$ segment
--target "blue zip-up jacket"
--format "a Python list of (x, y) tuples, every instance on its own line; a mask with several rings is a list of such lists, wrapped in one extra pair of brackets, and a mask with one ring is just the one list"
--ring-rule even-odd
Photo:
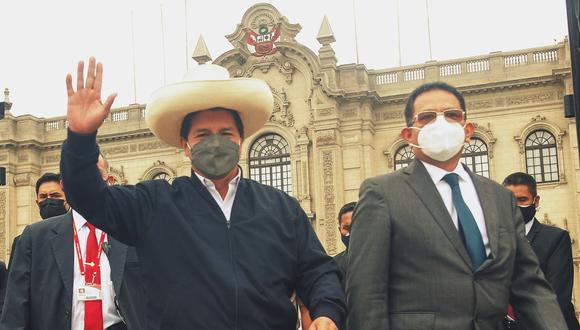
[(171, 184), (163, 180), (146, 181), (133, 186), (107, 186), (100, 177), (97, 167), (98, 149), (95, 135), (79, 135), (69, 131), (67, 140), (62, 146), (61, 170), (67, 198), (72, 207), (95, 225), (123, 243), (134, 246), (142, 263), (143, 279), (148, 298), (146, 312), (146, 329), (218, 329), (254, 330), (265, 329), (278, 330), (295, 329), (297, 314), (290, 298), (294, 290), (309, 309), (313, 317), (328, 316), (340, 327), (346, 314), (343, 288), (340, 283), (340, 272), (335, 262), (325, 252), (298, 202), (281, 191), (248, 179), (241, 179), (234, 202), (229, 226), (216, 202), (196, 176), (176, 178)]

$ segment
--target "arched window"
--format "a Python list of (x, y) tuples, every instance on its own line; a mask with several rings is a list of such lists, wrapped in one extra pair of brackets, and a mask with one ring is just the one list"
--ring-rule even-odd
[(484, 141), (478, 138), (472, 138), (468, 146), (464, 148), (463, 155), (462, 153), (461, 161), (468, 166), (471, 171), (479, 175), (489, 178), (490, 177), (489, 170), (489, 163), (488, 148)]
[(282, 136), (275, 134), (267, 134), (257, 139), (252, 145), (249, 152), (249, 160), (250, 178), (259, 182), (279, 189), (291, 195), (292, 193), (292, 177), (289, 144)]
[(412, 151), (412, 148), (408, 145), (406, 145), (401, 147), (396, 151), (394, 159), (394, 166), (395, 170), (398, 170), (402, 168), (406, 167), (412, 162), (415, 157), (415, 156)]
[(160, 172), (156, 174), (152, 177), (152, 180), (159, 180), (157, 179), (163, 180), (167, 180), (165, 181), (171, 182), (172, 181), (172, 177), (167, 173), (163, 172)]
[(525, 146), (526, 168), (527, 173), (533, 176), (537, 182), (552, 182), (559, 181), (559, 172), (556, 141), (554, 135), (545, 130), (537, 130), (528, 135), (525, 141)]

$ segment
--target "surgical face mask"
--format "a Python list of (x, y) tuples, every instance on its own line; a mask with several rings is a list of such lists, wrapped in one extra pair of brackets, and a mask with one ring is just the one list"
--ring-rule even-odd
[(521, 212), (525, 223), (527, 223), (533, 220), (535, 216), (537, 210), (534, 203), (530, 205), (524, 206), (519, 206), (519, 208)]
[(341, 240), (346, 247), (347, 249), (349, 245), (350, 233), (345, 234), (347, 235), (341, 235)]
[(61, 199), (47, 198), (39, 203), (40, 214), (43, 220), (45, 219), (65, 214), (68, 211), (64, 205), (65, 201)]
[(428, 124), (421, 128), (413, 127), (409, 127), (420, 130), (418, 137), (418, 145), (410, 144), (413, 146), (422, 149), (423, 153), (434, 160), (443, 162), (448, 160), (460, 151), (465, 141), (465, 133), (464, 128), (460, 123), (447, 121), (442, 114), (437, 116), (434, 122)]
[(214, 180), (220, 179), (226, 176), (237, 164), (239, 160), (239, 145), (226, 137), (219, 134), (213, 134), (193, 146), (186, 145), (190, 148), (191, 154), (191, 162), (193, 167), (201, 172), (201, 174), (209, 179)]

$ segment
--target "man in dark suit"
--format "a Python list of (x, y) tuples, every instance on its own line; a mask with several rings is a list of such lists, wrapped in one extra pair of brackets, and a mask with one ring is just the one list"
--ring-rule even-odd
[(0, 315), (1, 313), (3, 308), (4, 300), (5, 288), (7, 280), (7, 273), (6, 264), (2, 261), (0, 261)]
[(464, 98), (453, 86), (437, 82), (422, 85), (412, 92), (408, 99), (405, 111), (406, 126), (400, 134), (412, 147), (416, 158), (409, 166), (394, 173), (368, 179), (361, 185), (359, 201), (353, 217), (349, 247), (347, 283), (348, 328), (358, 330), (393, 329), (419, 329), (488, 330), (501, 328), (509, 300), (521, 317), (521, 322), (532, 329), (563, 330), (567, 328), (553, 293), (540, 270), (537, 259), (523, 234), (523, 222), (512, 193), (493, 181), (474, 174), (459, 162), (463, 145), (473, 135), (474, 125), (466, 121)]
[(342, 281), (344, 286), (346, 279), (346, 274), (347, 270), (346, 265), (347, 261), (348, 251), (350, 236), (350, 229), (352, 217), (353, 212), (356, 206), (356, 202), (349, 202), (342, 206), (338, 214), (338, 228), (341, 236), (341, 240), (347, 249), (334, 256), (334, 260), (336, 261), (338, 265), (341, 270), (343, 276)]
[[(64, 214), (71, 208), (66, 201), (66, 197), (63, 188), (60, 175), (56, 173), (47, 172), (38, 178), (35, 185), (36, 197), (36, 203), (39, 208), (39, 212), (42, 219)], [(8, 270), (12, 262), (14, 254), (20, 235), (17, 235), (13, 240), (9, 257)], [(0, 312), (4, 303), (6, 286), (3, 286), (0, 290)]]
[[(140, 329), (144, 311), (145, 294), (142, 284), (140, 265), (134, 248), (129, 248), (112, 238), (97, 230), (79, 214), (75, 210), (30, 225), (25, 228), (17, 244), (8, 276), (5, 305), (0, 320), (0, 330), (20, 329), (25, 330), (58, 329), (84, 330), (105, 329), (117, 330), (128, 329)], [(108, 177), (106, 173), (101, 172), (102, 178)], [(102, 164), (98, 164), (98, 168), (106, 168)], [(95, 253), (91, 260), (91, 248)], [(104, 159), (100, 157), (99, 162), (104, 164)]]
[[(65, 214), (70, 208), (66, 200), (66, 196), (64, 192), (60, 174), (48, 172), (38, 178), (35, 185), (36, 199), (36, 203), (39, 208), (39, 213), (42, 219), (46, 219), (52, 217)], [(9, 262), (9, 266), (10, 266), (15, 247), (19, 239), (20, 235), (17, 235), (14, 239), (12, 243)]]
[(525, 225), (525, 234), (538, 258), (541, 269), (557, 296), (559, 304), (569, 329), (578, 330), (580, 326), (575, 314), (575, 310), (571, 301), (574, 276), (574, 267), (572, 257), (572, 249), (570, 237), (567, 231), (559, 228), (542, 224), (535, 217), (536, 211), (540, 205), (540, 197), (537, 193), (537, 185), (533, 176), (522, 172), (515, 172), (504, 178), (503, 185), (514, 193), (519, 208), (522, 214)]

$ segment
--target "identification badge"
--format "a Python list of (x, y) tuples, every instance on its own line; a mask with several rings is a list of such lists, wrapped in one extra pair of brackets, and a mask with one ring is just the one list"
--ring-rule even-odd
[(79, 301), (89, 301), (102, 300), (101, 287), (100, 285), (93, 284), (95, 285), (84, 285), (79, 287), (77, 291), (77, 296)]

